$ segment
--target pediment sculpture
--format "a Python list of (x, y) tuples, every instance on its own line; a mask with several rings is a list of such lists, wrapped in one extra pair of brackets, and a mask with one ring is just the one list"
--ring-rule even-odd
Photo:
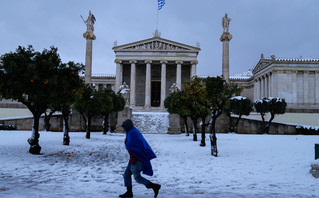
[(123, 48), (126, 50), (165, 50), (182, 51), (189, 51), (190, 49), (180, 46), (179, 46), (172, 44), (160, 41), (154, 40), (156, 41), (146, 42), (148, 43), (143, 43), (127, 47), (128, 48)]

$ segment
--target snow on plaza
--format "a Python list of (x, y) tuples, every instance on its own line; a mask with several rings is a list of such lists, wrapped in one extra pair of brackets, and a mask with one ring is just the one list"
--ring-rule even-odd
[[(181, 198), (188, 197), (275, 197), (319, 197), (319, 180), (315, 178), (309, 173), (311, 164), (319, 164), (318, 160), (314, 160), (314, 144), (319, 142), (318, 136), (291, 135), (244, 135), (230, 133), (226, 134), (217, 134), (218, 141), (219, 157), (211, 156), (208, 138), (206, 137), (206, 147), (199, 147), (200, 141), (194, 142), (192, 136), (160, 134), (143, 134), (158, 157), (151, 161), (154, 171), (154, 176), (150, 177), (143, 175), (162, 186), (158, 197), (177, 197)], [(126, 191), (122, 175), (128, 162), (129, 156), (124, 146), (125, 134), (111, 133), (104, 135), (96, 132), (91, 134), (91, 139), (86, 139), (84, 132), (70, 132), (70, 146), (62, 146), (63, 133), (59, 132), (40, 132), (41, 155), (32, 155), (28, 153), (29, 145), (26, 140), (31, 136), (31, 131), (0, 131), (0, 197), (12, 198), (21, 197), (116, 197)], [(153, 197), (153, 191), (133, 181), (133, 189), (134, 197)]]

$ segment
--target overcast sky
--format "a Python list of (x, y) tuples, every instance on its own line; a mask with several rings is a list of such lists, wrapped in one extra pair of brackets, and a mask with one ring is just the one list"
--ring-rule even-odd
[[(277, 57), (286, 58), (319, 58), (319, 0), (166, 0), (166, 4), (159, 12), (159, 19), (158, 24), (161, 37), (167, 39), (186, 44), (195, 46), (198, 40), (201, 50), (198, 57), (197, 75), (221, 75), (222, 53), (222, 43), (218, 40), (223, 32), (221, 22), (222, 18), (226, 12), (231, 19), (229, 31), (234, 37), (230, 42), (230, 75), (246, 72), (257, 64), (261, 53), (268, 57), (273, 54)], [(14, 50), (20, 45), (24, 46), (32, 45), (38, 52), (53, 45), (57, 47), (63, 62), (73, 61), (85, 64), (85, 40), (82, 35), (86, 30), (86, 26), (81, 19), (80, 14), (87, 20), (89, 9), (96, 17), (95, 30), (96, 39), (93, 43), (93, 73), (115, 74), (115, 55), (112, 49), (115, 39), (120, 45), (145, 39), (151, 38), (156, 27), (157, 5), (157, 0), (48, 0), (0, 0), (0, 55)]]

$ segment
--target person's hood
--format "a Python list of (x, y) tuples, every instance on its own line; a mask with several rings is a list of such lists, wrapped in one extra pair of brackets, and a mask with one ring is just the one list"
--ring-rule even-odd
[(127, 133), (131, 128), (135, 127), (134, 126), (133, 123), (131, 119), (128, 119), (124, 121), (122, 125), (122, 126)]

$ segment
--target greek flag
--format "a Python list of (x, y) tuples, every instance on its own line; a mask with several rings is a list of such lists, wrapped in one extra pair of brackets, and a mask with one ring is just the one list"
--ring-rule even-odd
[(162, 8), (165, 4), (165, 0), (158, 0), (158, 10), (161, 10)]

